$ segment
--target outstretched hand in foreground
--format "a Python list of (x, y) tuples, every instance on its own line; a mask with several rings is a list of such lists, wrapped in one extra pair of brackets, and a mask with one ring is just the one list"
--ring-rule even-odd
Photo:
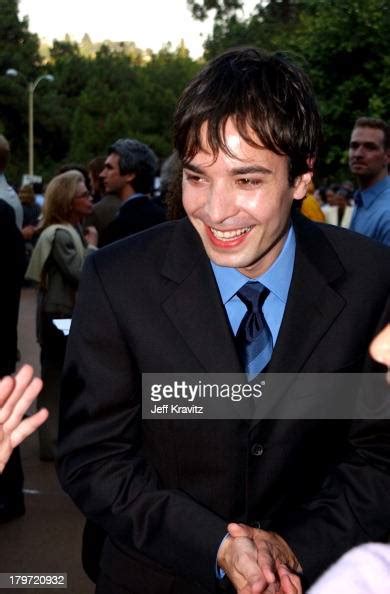
[(34, 376), (34, 371), (32, 367), (28, 365), (24, 365), (14, 377), (7, 376), (0, 380), (0, 473), (2, 472), (11, 454), (13, 449), (45, 422), (48, 417), (48, 413), (47, 409), (43, 409), (28, 418), (23, 418), (25, 413), (36, 398), (42, 387), (42, 381), (38, 378)]

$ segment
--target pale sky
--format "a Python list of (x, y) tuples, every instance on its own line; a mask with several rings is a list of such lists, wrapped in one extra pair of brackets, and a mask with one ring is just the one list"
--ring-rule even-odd
[[(19, 17), (28, 16), (30, 31), (51, 42), (53, 38), (63, 39), (67, 32), (73, 40), (80, 41), (84, 33), (88, 33), (94, 43), (108, 39), (115, 41), (132, 41), (141, 49), (150, 48), (154, 51), (158, 51), (164, 43), (170, 41), (175, 49), (182, 38), (194, 59), (202, 54), (202, 44), (212, 30), (212, 20), (202, 23), (193, 20), (185, 0), (109, 0), (105, 1), (95, 0), (19, 0)], [(245, 0), (247, 14), (259, 0)]]

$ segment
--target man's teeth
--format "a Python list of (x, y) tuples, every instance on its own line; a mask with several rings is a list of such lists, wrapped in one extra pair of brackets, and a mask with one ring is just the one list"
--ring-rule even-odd
[(252, 226), (251, 226), (243, 228), (234, 230), (226, 231), (221, 231), (211, 227), (212, 232), (215, 237), (222, 240), (226, 239), (227, 240), (235, 238), (240, 236), (248, 232), (252, 229)]

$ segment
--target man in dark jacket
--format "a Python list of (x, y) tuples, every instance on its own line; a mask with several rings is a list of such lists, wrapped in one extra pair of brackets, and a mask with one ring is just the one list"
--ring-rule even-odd
[(165, 220), (165, 212), (150, 199), (157, 167), (157, 160), (152, 150), (144, 144), (134, 139), (118, 139), (109, 149), (104, 168), (100, 175), (107, 194), (113, 194), (119, 197), (122, 204), (116, 217), (103, 231), (99, 240), (99, 246), (103, 246), (158, 224)]
[[(0, 309), (0, 377), (11, 374), (15, 371), (17, 356), (17, 326), (20, 296), (26, 262), (22, 235), (16, 225), (14, 211), (12, 207), (0, 198), (0, 268), (1, 274)], [(19, 448), (16, 447), (3, 473), (0, 477), (0, 523), (18, 517), (24, 513), (24, 505), (22, 489), (23, 485), (23, 474), (20, 457)]]
[[(97, 594), (207, 594), (227, 585), (247, 594), (301, 592), (304, 583), (309, 584), (345, 550), (363, 541), (388, 539), (390, 470), (389, 422), (301, 416), (260, 416), (166, 417), (176, 374), (235, 373), (306, 374), (332, 373), (343, 376), (362, 371), (369, 346), (390, 291), (390, 250), (362, 236), (328, 225), (316, 224), (298, 215), (294, 207), (306, 194), (320, 137), (320, 119), (310, 84), (302, 70), (284, 55), (267, 53), (252, 47), (230, 50), (210, 62), (188, 86), (178, 104), (175, 120), (175, 147), (183, 164), (183, 205), (188, 217), (159, 226), (98, 251), (87, 260), (75, 309), (64, 372), (58, 464), (61, 482), (88, 519), (107, 534), (98, 567)], [(314, 394), (299, 392), (294, 401), (286, 389), (265, 398), (275, 414), (283, 406), (320, 408), (332, 398), (332, 392), (319, 402), (317, 385)], [(158, 374), (155, 385), (166, 390), (160, 416), (148, 417), (148, 402), (142, 402), (142, 381), (148, 373)]]

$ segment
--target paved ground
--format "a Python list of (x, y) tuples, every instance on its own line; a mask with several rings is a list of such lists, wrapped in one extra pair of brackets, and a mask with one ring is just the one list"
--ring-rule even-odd
[[(22, 456), (25, 475), (25, 488), (26, 516), (0, 526), (0, 572), (57, 573), (68, 572), (68, 590), (58, 589), (37, 588), (25, 589), (28, 593), (61, 592), (68, 594), (92, 594), (94, 587), (83, 572), (80, 561), (81, 541), (83, 519), (71, 501), (62, 491), (57, 479), (53, 464), (40, 461), (38, 455), (38, 445), (36, 436), (32, 436), (22, 447)], [(22, 362), (32, 363), (39, 374), (39, 349), (35, 341), (35, 293), (33, 289), (23, 289), (19, 321), (19, 346)], [(15, 589), (0, 589), (0, 593), (13, 593)]]

